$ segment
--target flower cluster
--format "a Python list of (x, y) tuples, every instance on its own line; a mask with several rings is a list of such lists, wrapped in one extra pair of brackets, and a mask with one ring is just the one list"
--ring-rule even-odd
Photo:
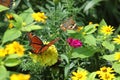
[(10, 76), (10, 80), (30, 80), (30, 75), (28, 74), (23, 74), (19, 73), (21, 74), (13, 74)]
[(8, 54), (14, 54), (15, 53), (19, 55), (20, 56), (22, 56), (23, 55), (25, 50), (23, 46), (24, 45), (19, 44), (18, 42), (14, 41), (14, 42), (7, 45), (6, 46), (5, 48), (1, 48), (0, 51), (0, 56), (3, 57)]
[(88, 80), (86, 79), (87, 77), (87, 73), (88, 75), (87, 71), (83, 70), (77, 70), (77, 72), (72, 72), (73, 76), (72, 77), (71, 76), (72, 80)]
[(71, 47), (77, 48), (82, 46), (82, 42), (80, 40), (71, 38), (68, 38), (67, 41)]
[(105, 67), (100, 68), (100, 71), (95, 72), (99, 75), (100, 79), (105, 80), (113, 80), (115, 77), (113, 73), (114, 71), (111, 69), (113, 68), (107, 67), (103, 66)]
[(47, 50), (39, 55), (31, 54), (31, 56), (35, 62), (41, 62), (39, 63), (43, 66), (51, 66), (55, 64), (58, 60), (58, 53), (56, 48), (55, 45), (51, 45)]
[(32, 16), (33, 17), (35, 21), (40, 22), (46, 23), (45, 22), (45, 21), (47, 18), (43, 12), (36, 12), (38, 13), (33, 13)]

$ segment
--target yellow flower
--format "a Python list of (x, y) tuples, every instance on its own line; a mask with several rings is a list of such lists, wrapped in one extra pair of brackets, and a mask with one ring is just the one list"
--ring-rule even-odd
[(79, 26), (76, 31), (79, 32), (84, 28), (80, 26)]
[(120, 35), (116, 35), (118, 36), (115, 38), (113, 38), (113, 42), (114, 42), (118, 44), (120, 44)]
[(45, 23), (45, 21), (47, 18), (43, 12), (36, 12), (38, 13), (34, 13), (33, 12), (32, 17), (36, 20), (34, 21), (41, 22)]
[(109, 26), (103, 26), (100, 31), (102, 32), (100, 33), (103, 33), (105, 35), (111, 35), (115, 29), (113, 27)]
[(4, 57), (7, 53), (5, 49), (4, 48), (0, 48), (0, 57)]
[(96, 74), (99, 74), (97, 75), (101, 78), (99, 79), (106, 80), (114, 80), (112, 79), (116, 77), (114, 76), (113, 72), (115, 72), (111, 69), (113, 68), (107, 67), (103, 66), (105, 67), (100, 68), (100, 71), (96, 71)]
[(107, 74), (102, 74), (100, 78), (102, 80), (113, 80), (115, 78), (114, 74), (106, 73)]
[(118, 60), (120, 63), (120, 52), (115, 52), (115, 60)]
[(6, 50), (8, 54), (14, 54), (15, 53), (19, 55), (20, 56), (22, 56), (23, 55), (25, 50), (22, 44), (21, 46), (18, 42), (14, 41), (13, 43), (6, 45), (5, 51)]
[(12, 27), (13, 29), (13, 24), (11, 22), (9, 25), (10, 30)]
[(91, 24), (93, 24), (93, 22), (89, 22), (89, 26)]
[(58, 53), (56, 48), (55, 45), (51, 45), (47, 50), (39, 55), (31, 54), (31, 58), (32, 57), (34, 62), (41, 62), (39, 63), (43, 66), (51, 66), (55, 64), (58, 60)]
[(87, 77), (86, 77), (88, 73), (86, 72), (88, 71), (83, 70), (79, 71), (81, 70), (77, 70), (77, 72), (72, 72), (73, 76), (72, 77), (71, 76), (72, 80), (86, 80)]
[(97, 74), (109, 73), (114, 72), (112, 69), (113, 68), (107, 67), (103, 66), (105, 67), (100, 68), (100, 71), (97, 71)]
[(6, 16), (9, 20), (13, 19), (13, 18), (12, 14), (6, 14)]
[(30, 75), (28, 74), (13, 74), (10, 76), (10, 80), (30, 80)]

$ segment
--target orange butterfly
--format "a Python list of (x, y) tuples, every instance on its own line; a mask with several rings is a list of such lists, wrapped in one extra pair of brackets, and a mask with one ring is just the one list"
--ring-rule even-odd
[(7, 6), (5, 7), (10, 7), (10, 6), (12, 2), (12, 0), (0, 0), (0, 5)]
[(64, 31), (69, 30), (73, 30), (77, 28), (77, 26), (75, 22), (72, 18), (72, 17), (64, 21), (64, 23), (60, 25), (60, 28)]
[(48, 49), (49, 47), (59, 40), (59, 38), (57, 38), (53, 40), (47, 44), (44, 44), (41, 39), (34, 35), (30, 32), (27, 33), (30, 43), (31, 48), (32, 46), (32, 52), (36, 54), (38, 54), (42, 53)]

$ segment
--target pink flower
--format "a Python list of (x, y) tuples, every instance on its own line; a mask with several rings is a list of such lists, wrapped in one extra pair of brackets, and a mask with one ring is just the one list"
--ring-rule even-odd
[(71, 47), (77, 48), (82, 46), (82, 42), (80, 40), (71, 38), (68, 38), (67, 41)]

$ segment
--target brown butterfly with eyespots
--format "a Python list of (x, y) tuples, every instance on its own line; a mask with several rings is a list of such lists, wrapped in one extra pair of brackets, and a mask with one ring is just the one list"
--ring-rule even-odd
[(65, 20), (63, 23), (63, 24), (60, 25), (60, 28), (64, 31), (69, 30), (73, 30), (77, 29), (77, 26), (75, 22), (71, 16), (70, 18)]
[(27, 35), (29, 39), (30, 43), (30, 45), (32, 48), (32, 52), (36, 54), (40, 54), (45, 52), (49, 47), (59, 40), (59, 38), (57, 38), (51, 41), (47, 44), (44, 44), (40, 38), (35, 35), (34, 35), (30, 32), (28, 32)]

